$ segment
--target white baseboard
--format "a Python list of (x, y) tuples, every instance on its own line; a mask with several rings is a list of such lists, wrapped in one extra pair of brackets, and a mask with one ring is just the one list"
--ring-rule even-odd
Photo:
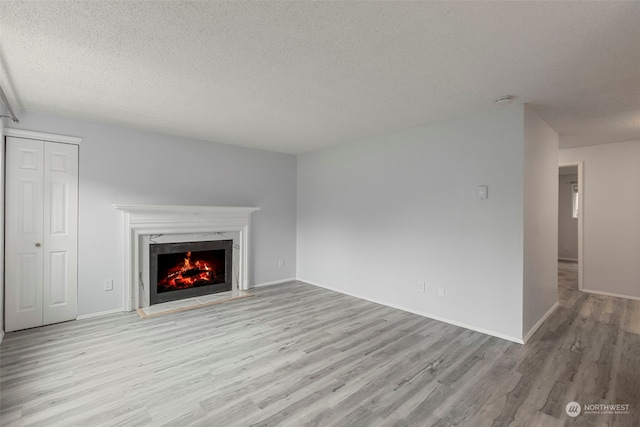
[(267, 286), (285, 283), (295, 281), (299, 279), (295, 278), (290, 278), (277, 280), (275, 281), (265, 282), (253, 284), (250, 288), (253, 288)]
[(525, 344), (542, 325), (547, 319), (559, 306), (559, 302), (557, 300), (554, 305), (545, 313), (527, 333), (524, 337), (524, 342)]
[(80, 320), (87, 319), (104, 316), (112, 314), (124, 312), (124, 308), (120, 308), (116, 309), (113, 309), (100, 312), (91, 313), (87, 314), (79, 315), (76, 318), (76, 320)]
[(4, 330), (1, 330), (0, 333), (0, 345), (3, 339), (5, 334)]
[(582, 289), (583, 292), (594, 294), (607, 296), (619, 298), (629, 299), (636, 300), (640, 300), (640, 297), (626, 295), (600, 291), (586, 289)]
[(558, 257), (558, 261), (561, 261), (576, 262), (577, 264), (578, 260), (579, 259), (568, 258)]
[(520, 344), (524, 344), (524, 340), (520, 338), (514, 337), (486, 329), (477, 327), (460, 322), (444, 318), (443, 317), (420, 311), (373, 299), (340, 290), (327, 286), (300, 278), (299, 281), (347, 295), (389, 307), (404, 311), (424, 317), (443, 322), (456, 326), (471, 330), (502, 339)]

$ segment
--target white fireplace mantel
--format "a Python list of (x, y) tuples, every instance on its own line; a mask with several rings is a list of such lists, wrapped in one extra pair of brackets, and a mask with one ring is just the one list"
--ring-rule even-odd
[(261, 208), (253, 207), (190, 206), (168, 205), (114, 204), (115, 208), (122, 211), (124, 215), (124, 261), (123, 306), (125, 311), (130, 311), (140, 307), (140, 300), (138, 286), (141, 268), (140, 261), (140, 251), (141, 237), (159, 234), (203, 233), (212, 232), (238, 232), (240, 236), (239, 241), (239, 274), (238, 287), (242, 290), (248, 290), (248, 271), (250, 215)]

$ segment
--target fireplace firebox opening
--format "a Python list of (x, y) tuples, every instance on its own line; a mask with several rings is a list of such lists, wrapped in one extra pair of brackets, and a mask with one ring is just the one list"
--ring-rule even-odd
[(233, 240), (218, 240), (210, 241), (150, 244), (150, 305), (160, 303), (232, 290), (232, 266)]

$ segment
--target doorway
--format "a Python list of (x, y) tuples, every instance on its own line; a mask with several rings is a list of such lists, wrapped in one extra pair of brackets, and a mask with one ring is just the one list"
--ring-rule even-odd
[[(583, 162), (569, 164), (563, 164), (559, 165), (558, 183), (559, 187), (558, 214), (558, 253), (559, 275), (559, 286), (573, 286), (582, 292), (583, 286), (583, 219), (584, 193)], [(574, 277), (573, 283), (564, 279), (568, 277)]]

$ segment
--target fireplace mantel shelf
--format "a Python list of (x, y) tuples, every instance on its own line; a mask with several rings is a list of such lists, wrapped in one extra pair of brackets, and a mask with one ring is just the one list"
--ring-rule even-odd
[(202, 206), (124, 204), (114, 204), (113, 206), (124, 213), (124, 241), (125, 269), (123, 303), (124, 311), (130, 311), (139, 307), (139, 294), (137, 285), (140, 272), (140, 260), (139, 256), (140, 240), (142, 236), (154, 234), (175, 234), (193, 232), (212, 232), (233, 231), (239, 233), (240, 257), (240, 276), (238, 286), (240, 291), (248, 289), (248, 271), (250, 215), (261, 208), (254, 207)]
[(113, 206), (117, 209), (127, 212), (136, 212), (140, 213), (145, 212), (187, 213), (223, 213), (248, 214), (261, 209), (256, 207), (243, 207), (221, 206), (195, 206), (173, 205), (155, 205), (133, 204), (114, 204)]

